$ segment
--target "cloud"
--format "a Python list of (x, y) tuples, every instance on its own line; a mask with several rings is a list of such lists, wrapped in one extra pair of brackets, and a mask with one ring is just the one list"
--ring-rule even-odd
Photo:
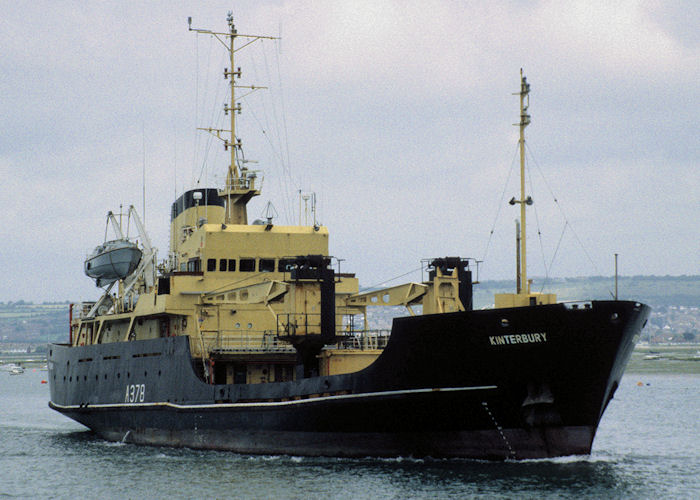
[[(247, 156), (257, 161), (265, 176), (263, 195), (250, 204), (252, 219), (272, 200), (285, 223), (297, 221), (297, 189), (317, 191), (321, 220), (330, 226), (332, 253), (349, 260), (345, 270), (357, 271), (363, 283), (378, 282), (418, 266), (418, 258), (451, 253), (482, 257), (502, 192), (513, 196), (516, 186), (504, 186), (516, 143), (518, 71), (523, 67), (532, 87), (527, 144), (581, 238), (595, 248), (587, 249), (603, 270), (615, 248), (622, 252), (629, 273), (697, 273), (698, 228), (697, 186), (698, 130), (696, 107), (700, 69), (697, 38), (698, 8), (694, 2), (491, 2), (385, 1), (331, 2), (282, 0), (245, 3), (234, 6), (238, 32), (278, 35), (281, 26), (282, 41), (258, 43), (236, 55), (244, 75), (240, 83), (271, 87), (244, 99), (239, 125)], [(222, 106), (227, 100), (222, 68), (228, 64), (214, 39), (187, 31), (187, 15), (195, 27), (224, 29), (228, 1), (195, 6), (185, 2), (152, 2), (141, 4), (37, 2), (6, 9), (1, 20), (0, 162), (6, 218), (22, 226), (1, 228), (4, 242), (11, 236), (14, 249), (2, 252), (3, 268), (12, 269), (2, 280), (0, 300), (42, 300), (34, 294), (95, 295), (91, 281), (79, 274), (84, 254), (103, 238), (105, 212), (134, 203), (141, 212), (142, 167), (146, 166), (147, 226), (163, 258), (169, 238), (169, 207), (176, 194), (200, 176), (208, 185), (223, 177), (228, 158), (218, 143), (193, 129), (223, 122)], [(483, 279), (510, 277), (514, 211), (503, 205)], [(533, 185), (547, 256), (556, 248), (563, 222), (550, 222), (559, 210), (547, 205), (547, 186)], [(572, 245), (559, 253), (555, 271), (565, 275), (594, 273)], [(33, 264), (12, 265), (24, 255), (39, 255), (51, 248), (53, 266), (75, 271), (57, 278), (38, 272)]]

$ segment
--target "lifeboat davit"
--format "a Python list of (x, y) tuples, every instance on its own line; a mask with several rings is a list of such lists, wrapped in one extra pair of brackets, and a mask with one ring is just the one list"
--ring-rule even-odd
[(136, 244), (124, 239), (120, 239), (106, 242), (96, 247), (92, 253), (87, 257), (84, 263), (85, 274), (91, 278), (95, 279), (97, 286), (109, 285), (115, 281), (125, 278), (134, 272), (138, 265), (142, 256), (142, 252)]

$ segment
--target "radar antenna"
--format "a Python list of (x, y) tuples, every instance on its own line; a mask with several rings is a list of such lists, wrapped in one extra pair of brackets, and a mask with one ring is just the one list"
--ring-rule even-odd
[[(251, 198), (260, 194), (260, 190), (256, 185), (257, 173), (247, 168), (242, 148), (242, 141), (236, 134), (236, 116), (241, 113), (242, 109), (241, 103), (236, 101), (236, 89), (244, 89), (248, 90), (238, 98), (243, 98), (258, 90), (268, 88), (260, 86), (235, 84), (236, 80), (241, 78), (242, 73), (241, 68), (235, 66), (235, 53), (255, 42), (264, 39), (275, 40), (279, 38), (270, 36), (241, 34), (236, 31), (233, 19), (233, 12), (227, 14), (228, 32), (217, 32), (192, 27), (192, 18), (188, 17), (188, 30), (201, 34), (208, 34), (217, 39), (228, 50), (230, 67), (224, 68), (223, 78), (229, 80), (230, 92), (230, 102), (224, 104), (224, 112), (230, 119), (230, 129), (201, 128), (223, 141), (224, 149), (230, 153), (230, 161), (224, 189), (220, 189), (218, 194), (226, 199), (225, 224), (247, 224), (247, 210), (246, 205)], [(243, 39), (242, 45), (236, 47), (237, 39)]]

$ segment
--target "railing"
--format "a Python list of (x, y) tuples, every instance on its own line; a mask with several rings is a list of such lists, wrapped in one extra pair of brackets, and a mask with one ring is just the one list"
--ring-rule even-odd
[(390, 338), (391, 330), (385, 329), (377, 330), (347, 331), (337, 333), (340, 338), (337, 345), (339, 349), (382, 349), (386, 347)]
[(72, 317), (75, 318), (82, 319), (87, 318), (89, 313), (93, 306), (94, 306), (95, 302), (83, 302), (71, 304), (72, 312)]
[(279, 314), (277, 318), (277, 334), (281, 336), (321, 335), (321, 314), (293, 313), (289, 314)]
[(295, 349), (292, 345), (279, 339), (275, 332), (268, 331), (264, 332), (254, 332), (241, 335), (240, 331), (232, 331), (210, 332), (204, 331), (202, 334), (202, 341), (208, 350), (221, 353), (226, 352), (287, 352), (294, 353)]
[(226, 190), (242, 190), (255, 189), (255, 181), (257, 177), (256, 171), (241, 170), (239, 177), (234, 178), (226, 183)]
[[(250, 353), (261, 352), (296, 353), (293, 345), (279, 338), (274, 331), (241, 333), (240, 331), (217, 332), (211, 331), (203, 331), (201, 337), (192, 339), (197, 344), (202, 341), (205, 351), (221, 353), (245, 352)], [(386, 347), (390, 336), (390, 330), (367, 330), (363, 331), (337, 331), (336, 349), (382, 349)]]

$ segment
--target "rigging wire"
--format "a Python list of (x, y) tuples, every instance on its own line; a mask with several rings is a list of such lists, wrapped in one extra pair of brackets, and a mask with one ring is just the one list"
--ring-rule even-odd
[(289, 192), (290, 185), (295, 185), (295, 187), (300, 188), (300, 185), (296, 184), (294, 181), (291, 170), (291, 156), (290, 154), (288, 129), (286, 117), (286, 110), (284, 94), (284, 88), (282, 82), (282, 74), (280, 66), (281, 42), (281, 26), (279, 40), (275, 41), (277, 48), (275, 52), (275, 58), (277, 70), (280, 92), (280, 102), (282, 110), (282, 117), (284, 137), (284, 144), (286, 152), (286, 164), (283, 164), (288, 181), (286, 185), (288, 202), (291, 206), (293, 194)]
[[(290, 199), (288, 189), (288, 185), (284, 181), (285, 174), (288, 169), (289, 154), (287, 154), (287, 162), (280, 152), (279, 157), (282, 170), (282, 175), (278, 176), (278, 182), (281, 188), (283, 203), (283, 208), (287, 221), (290, 222)], [(284, 143), (279, 128), (280, 121), (278, 115), (275, 99), (271, 98), (271, 102), (273, 121), (276, 131), (275, 129), (276, 138), (281, 149)], [(263, 49), (262, 52), (268, 82), (272, 82), (269, 65), (267, 57), (267, 51)], [(281, 87), (281, 79), (278, 75), (280, 87)], [(262, 39), (260, 44), (264, 46), (263, 41)], [(287, 151), (288, 153), (288, 143), (287, 145)], [(272, 96), (272, 92), (269, 93)]]
[[(199, 38), (200, 34), (196, 33), (197, 42), (196, 65), (196, 87), (195, 114), (194, 135), (195, 141), (194, 145), (193, 160), (190, 183), (195, 184), (199, 183), (194, 180), (201, 176), (201, 168), (199, 177), (195, 175), (198, 161), (197, 155), (200, 148), (201, 138), (201, 131), (198, 130), (199, 124), (199, 109), (205, 107), (200, 103), (199, 96), (199, 88), (200, 84), (199, 75)], [(209, 35), (209, 49), (207, 55), (207, 60), (204, 85), (204, 94), (201, 102), (207, 102), (207, 96), (209, 87), (208, 83), (210, 72), (211, 62), (212, 42), (213, 36)], [(203, 162), (204, 164), (210, 145), (207, 141)]]
[[(266, 40), (260, 39), (262, 57), (260, 58), (264, 61), (266, 80), (269, 86), (271, 113), (271, 119), (269, 119), (265, 101), (262, 101), (265, 127), (261, 124), (261, 119), (254, 116), (260, 127), (274, 155), (275, 164), (279, 170), (279, 175), (274, 176), (278, 184), (282, 205), (282, 210), (285, 220), (290, 223), (293, 211), (291, 207), (292, 199), (289, 190), (289, 183), (286, 179), (291, 178), (289, 163), (289, 147), (287, 137), (280, 132), (280, 116), (274, 90), (277, 87), (272, 85), (273, 79), (271, 74), (267, 51), (265, 45)], [(278, 65), (277, 86), (281, 87), (281, 76)], [(286, 161), (282, 151), (286, 144), (287, 154)], [(257, 75), (257, 69), (254, 58), (252, 63)], [(284, 109), (282, 115), (284, 119)]]
[[(200, 65), (199, 44), (199, 39), (200, 33), (196, 33), (196, 65), (195, 112), (195, 120), (193, 129), (194, 139), (193, 157), (190, 176), (190, 181), (191, 185), (196, 185), (200, 182), (211, 144), (211, 138), (206, 138), (205, 149), (202, 159), (202, 165), (199, 169), (199, 175), (196, 174), (201, 141), (201, 131), (199, 130), (200, 108), (203, 109), (207, 106), (201, 104), (208, 102), (208, 93), (209, 87), (208, 82), (210, 74), (212, 46), (212, 37), (210, 34), (209, 49), (207, 54), (206, 73), (206, 77), (204, 81), (204, 86), (200, 85), (199, 69)], [(200, 99), (200, 86), (204, 87), (201, 102)]]
[[(248, 111), (260, 128), (263, 135), (272, 149), (272, 153), (273, 152), (276, 159), (283, 162), (282, 154), (278, 151), (268, 133), (266, 128), (256, 114), (251, 106)], [(245, 101), (246, 97), (241, 100)]]
[[(223, 111), (221, 106), (217, 106), (216, 103), (219, 102), (220, 94), (222, 85), (221, 84), (222, 79), (217, 79), (217, 84), (214, 93), (214, 99), (211, 101), (212, 105), (210, 123), (217, 125), (221, 125), (222, 113)], [(204, 154), (199, 174), (196, 180), (196, 184), (200, 183), (204, 174), (206, 173), (205, 169), (208, 161), (209, 155), (214, 139), (214, 134), (208, 133)], [(223, 66), (225, 55), (222, 51), (221, 60), (219, 66)], [(236, 137), (231, 138), (234, 144), (228, 146), (230, 147), (235, 147)], [(211, 40), (214, 36), (211, 36), (210, 43), (210, 55), (211, 53)], [(208, 70), (206, 74), (210, 74)]]
[[(195, 90), (193, 136), (193, 153), (191, 169), (191, 175), (194, 174), (195, 165), (197, 164), (197, 157), (198, 145), (199, 131), (197, 130), (198, 122), (199, 98), (199, 33), (196, 31), (195, 38)], [(177, 185), (176, 187), (176, 193), (177, 191)]]
[[(576, 240), (582, 249), (588, 260), (593, 267), (597, 275), (602, 275), (594, 261), (587, 250), (581, 239), (578, 235), (568, 219), (564, 211), (547, 180), (543, 172), (535, 158), (533, 153), (526, 142), (527, 150), (542, 178), (555, 204), (559, 210), (565, 222), (565, 227), (569, 227)], [(550, 264), (550, 270), (553, 265), (554, 258)], [(611, 294), (613, 292), (609, 290)]]
[[(541, 292), (547, 284), (550, 278), (550, 274), (562, 243), (567, 228), (569, 228), (592, 266), (597, 274), (601, 274), (597, 266), (580, 238), (577, 234), (549, 184), (539, 164), (536, 160), (532, 151), (527, 142), (525, 144), (527, 150), (528, 156), (532, 161), (543, 180), (547, 189), (565, 222), (564, 227), (549, 265), (547, 265), (538, 211), (535, 205), (535, 217), (545, 273), (545, 279), (539, 292)], [(516, 145), (516, 150), (513, 156), (510, 169), (499, 201), (498, 208), (489, 236), (482, 260), (485, 263), (499, 217), (504, 203), (503, 202), (514, 167), (518, 148)], [(531, 193), (533, 191), (532, 174), (531, 169), (528, 169), (528, 181)]]
[[(542, 258), (545, 275), (542, 287), (540, 291), (545, 287), (549, 280), (549, 269), (547, 265), (545, 254), (540, 223), (537, 209), (537, 205), (535, 202), (533, 206), (536, 224), (538, 238), (540, 245), (541, 254)], [(534, 193), (531, 170), (526, 162), (527, 179), (531, 193)]]
[[(267, 104), (264, 99), (259, 105), (253, 105), (253, 99), (247, 97), (253, 94), (247, 94), (240, 99), (249, 104), (246, 109), (257, 125), (270, 148), (275, 165), (279, 168), (280, 174), (274, 177), (278, 180), (282, 203), (282, 211), (287, 222), (291, 222), (293, 211), (291, 207), (293, 197), (290, 191), (290, 185), (294, 184), (291, 172), (288, 135), (286, 124), (286, 115), (284, 111), (284, 98), (280, 97), (282, 104), (282, 120), (280, 120), (280, 114), (274, 92), (275, 87), (281, 87), (281, 73), (278, 57), (276, 64), (278, 73), (277, 78), (278, 85), (272, 86), (273, 79), (271, 74), (267, 51), (265, 47), (265, 40), (260, 39), (262, 56), (260, 57), (264, 62), (266, 79), (259, 76), (255, 58), (251, 57), (249, 61), (256, 79), (268, 82), (271, 110), (268, 114)], [(280, 130), (280, 122), (284, 123), (284, 135)], [(262, 109), (262, 115), (254, 110), (259, 107)], [(280, 96), (284, 95), (280, 91)]]
[(386, 280), (380, 282), (375, 285), (364, 287), (359, 291), (363, 292), (378, 288), (382, 285), (386, 284), (409, 275), (423, 270), (422, 264), (419, 268), (409, 271), (405, 273)]
[[(568, 222), (565, 222), (562, 232), (560, 236), (556, 247), (551, 260), (549, 268), (550, 272), (553, 265), (561, 244), (563, 240), (564, 235), (568, 226), (569, 226)], [(542, 285), (540, 289), (541, 294), (546, 284), (546, 280)]]
[[(278, 45), (275, 54), (275, 60), (279, 82), (282, 119), (278, 118), (280, 113), (274, 99), (271, 99), (272, 113), (272, 122), (268, 118), (265, 104), (263, 101), (263, 115), (262, 119), (255, 113), (253, 105), (248, 110), (262, 132), (272, 151), (274, 157), (281, 167), (282, 175), (278, 177), (283, 201), (283, 210), (285, 218), (290, 222), (292, 217), (293, 194), (290, 189), (297, 184), (293, 178), (290, 166), (291, 162), (286, 116), (279, 55), (281, 50)], [(209, 35), (209, 42), (206, 60), (206, 77), (203, 84), (200, 80), (200, 32), (195, 36), (196, 82), (195, 88), (194, 137), (194, 143), (192, 163), (192, 179), (195, 185), (199, 185), (208, 172), (207, 165), (213, 161), (211, 157), (211, 150), (215, 135), (209, 132), (206, 139), (202, 139), (198, 129), (200, 119), (204, 113), (200, 111), (208, 107), (206, 103), (213, 103), (211, 115), (211, 126), (219, 126), (222, 118), (221, 108), (215, 105), (221, 92), (221, 83), (219, 79), (214, 91), (215, 99), (209, 99), (213, 88), (209, 83), (211, 70), (214, 35)], [(263, 47), (262, 52), (268, 82), (272, 82), (271, 74), (267, 54), (264, 48), (264, 40), (259, 40)], [(257, 75), (257, 69), (253, 58), (251, 62), (255, 74)], [(241, 101), (251, 103), (247, 96), (242, 96)], [(233, 144), (229, 147), (234, 147), (238, 137), (232, 137)], [(264, 123), (275, 123), (273, 127), (265, 127)], [(234, 108), (236, 103), (231, 103), (230, 107)], [(232, 108), (230, 112), (235, 112)]]
[[(195, 183), (196, 185), (200, 184), (202, 177), (206, 172), (205, 170), (208, 162), (209, 155), (211, 150), (214, 137), (210, 132), (207, 138), (199, 174)], [(221, 119), (221, 111), (220, 109), (215, 121), (214, 120), (213, 115), (211, 123), (219, 124)]]
[(501, 211), (504, 204), (503, 201), (505, 197), (505, 193), (508, 187), (509, 183), (514, 167), (518, 151), (517, 145), (516, 147), (506, 181), (504, 185), (503, 191), (500, 198), (496, 215), (490, 231), (483, 257), (482, 257), (481, 261), (485, 263), (486, 259), (490, 246)]

